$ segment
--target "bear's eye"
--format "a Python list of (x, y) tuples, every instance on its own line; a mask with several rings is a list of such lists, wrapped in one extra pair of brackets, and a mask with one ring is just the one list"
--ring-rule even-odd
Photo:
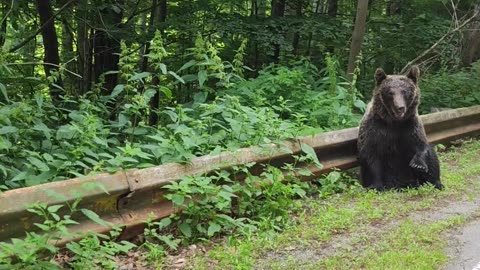
[(389, 96), (393, 96), (394, 94), (394, 92), (392, 91), (388, 91), (387, 94)]
[(404, 96), (411, 96), (413, 93), (413, 89), (409, 88), (405, 89), (402, 91)]

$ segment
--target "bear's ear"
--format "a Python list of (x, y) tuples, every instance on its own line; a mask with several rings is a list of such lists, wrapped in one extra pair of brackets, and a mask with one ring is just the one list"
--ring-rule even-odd
[(380, 85), (382, 81), (386, 78), (387, 75), (386, 74), (382, 68), (377, 68), (375, 72), (375, 80), (377, 85)]
[(419, 66), (415, 65), (411, 67), (407, 75), (408, 78), (412, 80), (415, 84), (417, 84), (420, 74)]

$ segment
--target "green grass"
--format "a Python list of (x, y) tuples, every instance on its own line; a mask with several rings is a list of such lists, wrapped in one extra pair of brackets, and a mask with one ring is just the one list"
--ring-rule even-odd
[(363, 244), (366, 248), (359, 252), (342, 252), (314, 265), (318, 269), (424, 269), (437, 269), (447, 261), (447, 257), (443, 250), (445, 245), (445, 241), (441, 236), (444, 231), (455, 226), (463, 224), (465, 220), (463, 216), (458, 216), (430, 224), (420, 224), (408, 219), (404, 221), (394, 230), (381, 235), (379, 241), (370, 246), (368, 242)]
[[(443, 250), (446, 241), (441, 237), (441, 233), (446, 230), (455, 226), (460, 225), (466, 220), (460, 216), (426, 225), (416, 223), (409, 219), (405, 220), (396, 228), (392, 231), (386, 232), (376, 237), (380, 239), (372, 243), (372, 239), (368, 238), (359, 243), (356, 251), (346, 250), (319, 262), (305, 264), (302, 268), (307, 269), (437, 269), (447, 261), (447, 257)], [(294, 262), (288, 262), (288, 263), (277, 267), (280, 269), (288, 269), (288, 266), (295, 266)], [(273, 263), (272, 268), (277, 268)]]
[[(440, 154), (442, 170), (442, 179), (446, 190), (439, 191), (430, 186), (400, 192), (394, 191), (379, 193), (357, 187), (346, 193), (334, 195), (325, 199), (317, 199), (311, 198), (304, 201), (302, 210), (291, 217), (293, 224), (282, 232), (260, 231), (246, 237), (229, 236), (224, 241), (210, 246), (207, 254), (197, 257), (191, 264), (193, 269), (381, 269), (436, 269), (447, 261), (447, 255), (443, 252), (446, 242), (441, 236), (443, 232), (464, 222), (466, 217), (458, 216), (428, 223), (411, 220), (407, 215), (413, 212), (421, 213), (433, 207), (440, 207), (450, 202), (474, 198), (480, 191), (480, 162), (480, 141), (471, 141), (458, 148)], [(320, 254), (330, 241), (336, 241), (343, 237), (347, 243), (341, 248), (336, 248), (328, 254)]]

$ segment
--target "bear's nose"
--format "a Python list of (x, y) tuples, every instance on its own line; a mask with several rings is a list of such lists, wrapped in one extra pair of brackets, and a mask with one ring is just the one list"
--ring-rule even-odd
[(397, 113), (404, 113), (405, 111), (405, 106), (397, 106), (395, 109)]

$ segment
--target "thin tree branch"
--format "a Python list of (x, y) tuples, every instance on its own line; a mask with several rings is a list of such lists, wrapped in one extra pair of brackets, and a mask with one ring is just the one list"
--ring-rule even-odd
[(61, 12), (66, 8), (73, 2), (75, 2), (75, 0), (70, 0), (65, 4), (50, 18), (33, 34), (15, 46), (9, 50), (10, 53), (14, 52), (21, 48), (26, 44), (36, 37), (43, 29), (47, 25)]
[(55, 67), (59, 69), (60, 70), (65, 70), (66, 72), (71, 74), (75, 76), (75, 77), (82, 78), (80, 75), (62, 66), (56, 64), (43, 62), (24, 62), (20, 63), (7, 63), (3, 64), (6, 66), (10, 66), (27, 65), (47, 65)]
[(448, 37), (452, 34), (458, 31), (462, 28), (467, 24), (473, 20), (480, 14), (478, 10), (476, 10), (474, 14), (457, 27), (447, 33), (443, 36), (435, 43), (429, 48), (423, 52), (418, 56), (417, 57), (406, 64), (401, 71), (401, 73), (405, 72), (410, 66), (422, 58), (429, 53)]
[(155, 8), (159, 6), (161, 4), (159, 3), (155, 4), (157, 5), (153, 5), (149, 7), (144, 9), (138, 10), (137, 11), (132, 13), (125, 22), (124, 24), (126, 25), (136, 16), (142, 13), (151, 11), (152, 8)]
[(13, 8), (14, 2), (14, 0), (12, 0), (10, 8), (0, 22), (0, 25), (4, 23), (3, 22), (7, 19)]
[(458, 28), (459, 22), (456, 10), (457, 10), (457, 6), (455, 4), (453, 0), (451, 0), (452, 10), (453, 8), (453, 14), (452, 18), (454, 26)]

